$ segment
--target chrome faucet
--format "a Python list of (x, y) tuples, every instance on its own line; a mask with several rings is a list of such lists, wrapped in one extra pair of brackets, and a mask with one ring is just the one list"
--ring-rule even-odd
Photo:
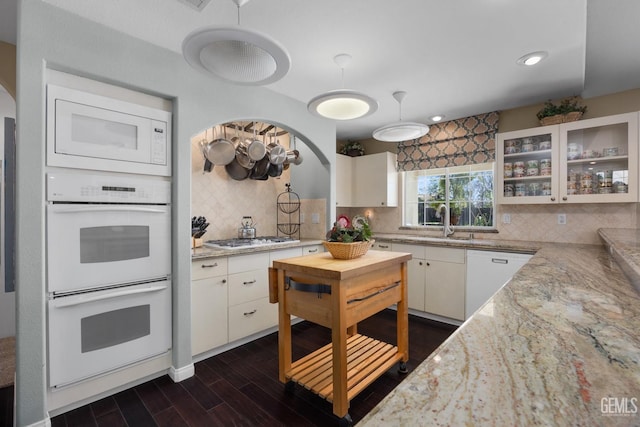
[(438, 212), (439, 216), (443, 217), (443, 236), (445, 238), (454, 233), (454, 230), (452, 226), (450, 226), (450, 222), (449, 209), (445, 204), (441, 204), (438, 208), (437, 212)]

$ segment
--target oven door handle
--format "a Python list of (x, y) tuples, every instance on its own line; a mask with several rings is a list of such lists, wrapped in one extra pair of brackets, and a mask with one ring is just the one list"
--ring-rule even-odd
[(101, 293), (101, 295), (92, 295), (92, 293), (88, 293), (80, 295), (76, 295), (53, 299), (53, 306), (56, 308), (60, 308), (69, 307), (91, 302), (137, 294), (155, 292), (167, 289), (167, 285), (157, 285), (139, 289), (125, 289), (110, 291), (107, 293)]
[(94, 212), (125, 212), (130, 211), (148, 213), (157, 213), (166, 214), (167, 210), (150, 207), (131, 206), (125, 205), (126, 206), (108, 205), (102, 205), (98, 206), (78, 206), (62, 207), (56, 206), (55, 213), (71, 213)]

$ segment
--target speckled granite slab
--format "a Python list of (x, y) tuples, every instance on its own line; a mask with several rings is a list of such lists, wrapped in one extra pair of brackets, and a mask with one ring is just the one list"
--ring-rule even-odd
[(609, 252), (620, 266), (636, 289), (640, 292), (640, 230), (636, 229), (622, 229), (604, 228), (598, 230), (598, 233), (605, 244)]
[(357, 426), (640, 426), (640, 298), (619, 267), (601, 246), (571, 245), (544, 246), (502, 289), (465, 323), (365, 417)]

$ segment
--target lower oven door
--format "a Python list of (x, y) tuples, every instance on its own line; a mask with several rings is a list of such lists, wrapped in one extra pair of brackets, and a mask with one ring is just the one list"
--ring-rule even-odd
[(47, 208), (47, 253), (48, 293), (59, 293), (151, 279), (167, 277), (171, 272), (170, 262), (170, 205), (107, 205), (51, 204)]
[(50, 387), (58, 387), (107, 372), (167, 352), (171, 347), (171, 285), (167, 280), (121, 287), (50, 299), (48, 303), (48, 370)]

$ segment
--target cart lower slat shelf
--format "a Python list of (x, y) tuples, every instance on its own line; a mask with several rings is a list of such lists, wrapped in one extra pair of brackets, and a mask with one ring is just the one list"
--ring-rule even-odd
[[(398, 353), (398, 347), (360, 334), (347, 338), (347, 396), (349, 401), (368, 385), (402, 359), (403, 354)], [(291, 370), (285, 375), (288, 380), (295, 382), (330, 402), (333, 402), (333, 392), (332, 343), (327, 345), (304, 357), (292, 363)]]

